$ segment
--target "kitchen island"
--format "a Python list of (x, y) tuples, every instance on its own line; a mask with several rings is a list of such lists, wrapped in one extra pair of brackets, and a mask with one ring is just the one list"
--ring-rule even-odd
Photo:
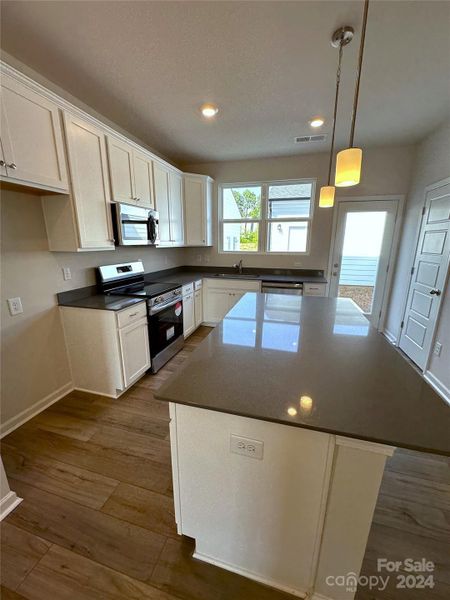
[(397, 446), (428, 452), (450, 455), (450, 408), (400, 353), (372, 327), (351, 300), (247, 293), (187, 361), (183, 370), (160, 389), (156, 397), (170, 402), (175, 509), (178, 532), (196, 539), (196, 557), (303, 597), (349, 599), (355, 595), (353, 587), (336, 586), (334, 577), (359, 573), (386, 459)]

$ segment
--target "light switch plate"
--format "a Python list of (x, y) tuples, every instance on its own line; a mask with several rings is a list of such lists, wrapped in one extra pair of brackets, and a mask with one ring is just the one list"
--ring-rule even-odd
[(440, 356), (442, 348), (442, 344), (440, 342), (436, 342), (434, 346), (433, 352), (435, 356)]
[(71, 271), (69, 267), (65, 267), (61, 270), (63, 270), (63, 274), (64, 280), (71, 280), (72, 276), (71, 275)]
[(264, 443), (261, 441), (247, 438), (231, 434), (230, 439), (230, 452), (261, 460), (263, 457), (263, 451)]
[(13, 316), (23, 313), (23, 309), (20, 297), (14, 297), (16, 298), (11, 298), (7, 300), (10, 314)]

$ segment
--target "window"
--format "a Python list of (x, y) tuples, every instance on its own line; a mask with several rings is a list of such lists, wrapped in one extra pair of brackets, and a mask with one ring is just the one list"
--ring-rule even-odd
[(221, 251), (239, 253), (247, 252), (260, 253), (306, 253), (309, 247), (310, 229), (313, 209), (314, 181), (300, 181), (272, 182), (244, 185), (223, 185), (221, 197)]

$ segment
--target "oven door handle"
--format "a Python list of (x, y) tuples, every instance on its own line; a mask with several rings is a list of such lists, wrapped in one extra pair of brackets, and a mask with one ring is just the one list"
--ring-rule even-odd
[(163, 310), (172, 306), (176, 304), (182, 300), (181, 296), (172, 300), (172, 299), (164, 304), (159, 306), (150, 308), (150, 316), (157, 314)]

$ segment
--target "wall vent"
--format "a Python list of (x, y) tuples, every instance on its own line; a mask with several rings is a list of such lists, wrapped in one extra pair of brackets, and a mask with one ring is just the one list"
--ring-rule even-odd
[(295, 142), (297, 143), (301, 143), (318, 142), (325, 141), (327, 137), (327, 134), (318, 134), (320, 135), (316, 135), (300, 136), (295, 138)]

